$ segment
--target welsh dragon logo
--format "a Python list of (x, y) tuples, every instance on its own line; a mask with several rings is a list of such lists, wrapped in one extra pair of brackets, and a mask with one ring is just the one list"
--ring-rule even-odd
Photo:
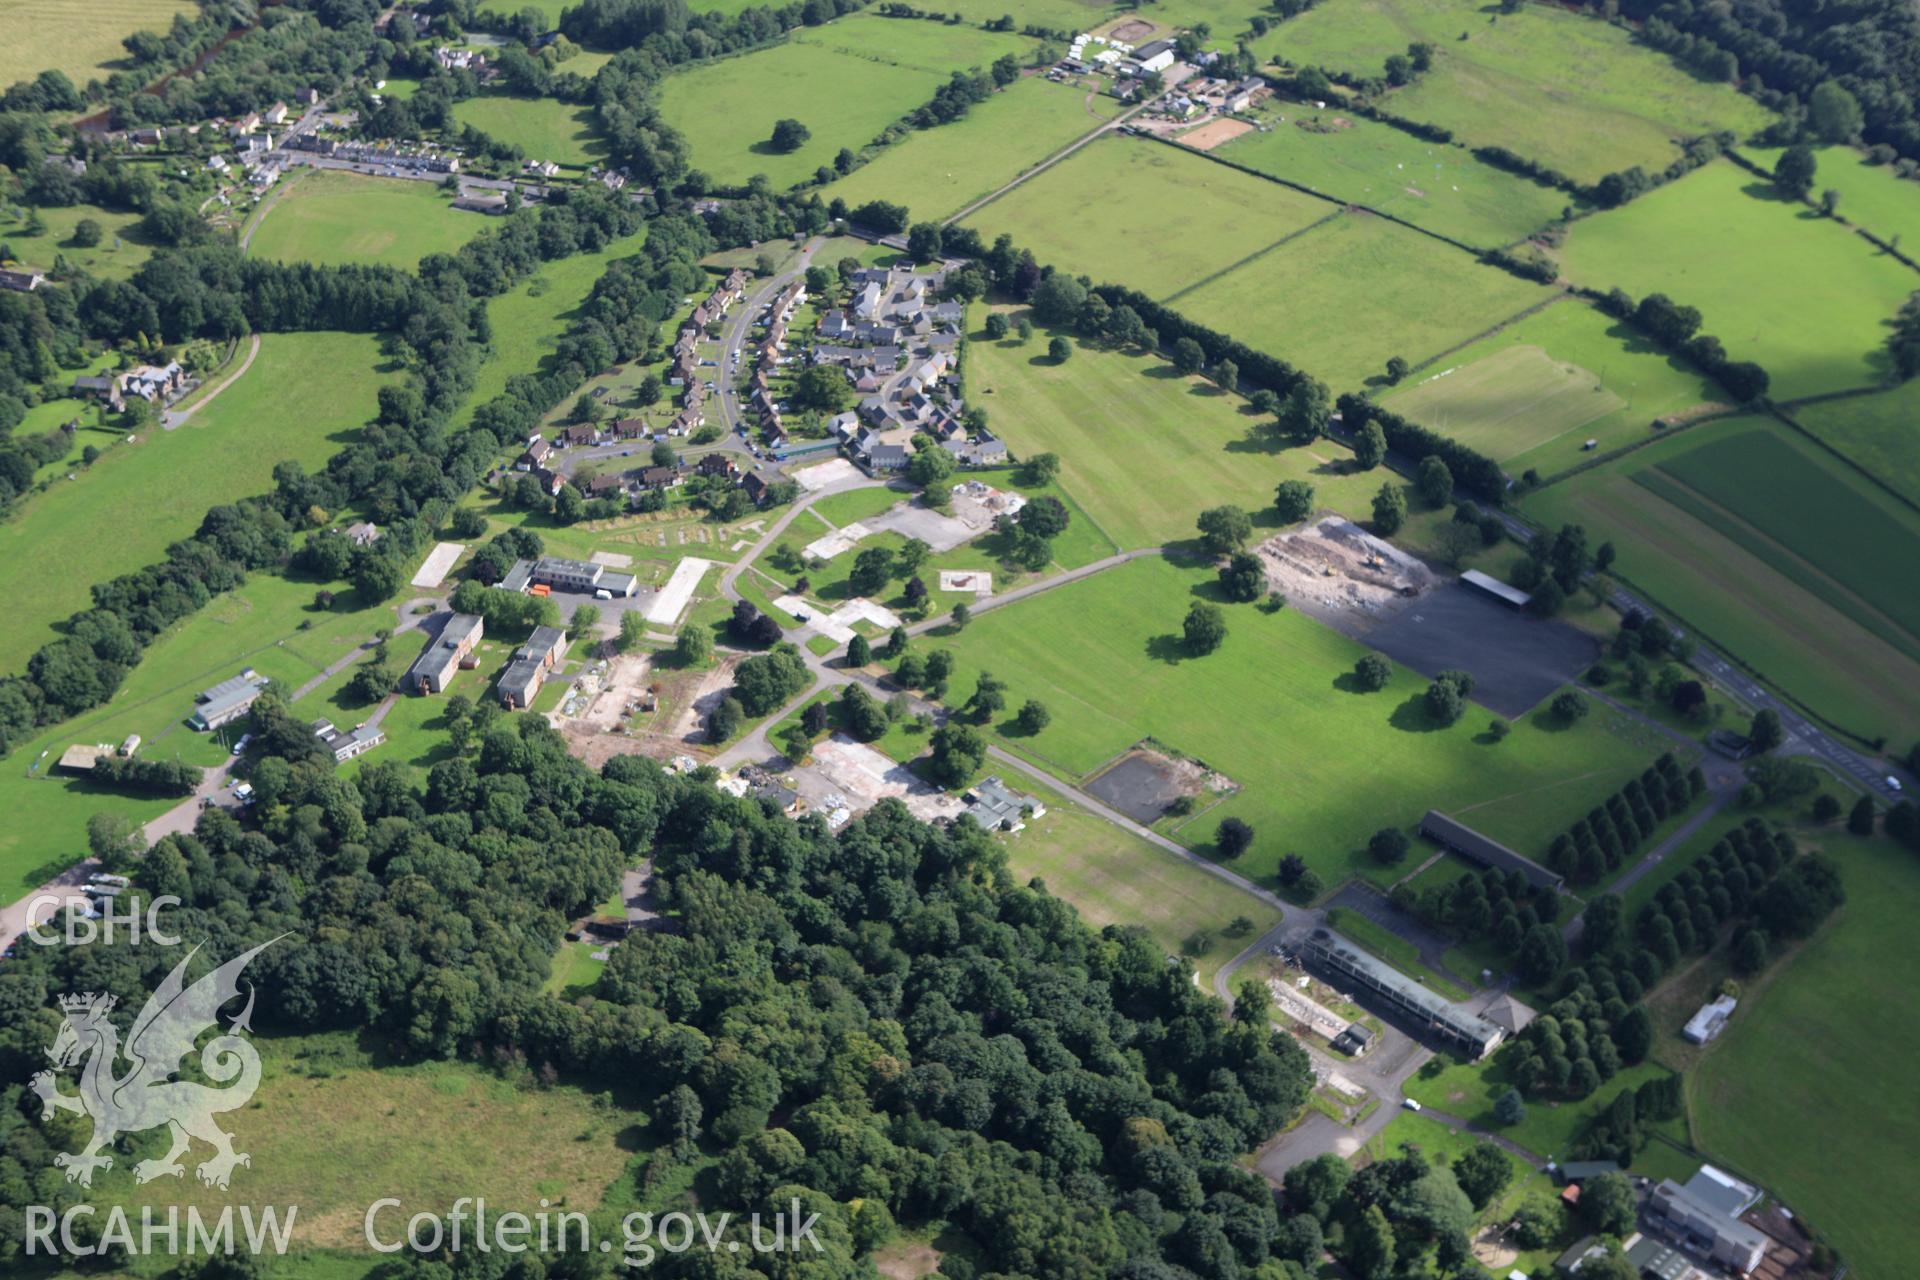
[[(168, 1126), (172, 1145), (163, 1158), (140, 1161), (133, 1170), (138, 1183), (185, 1173), (180, 1161), (196, 1138), (216, 1148), (195, 1170), (201, 1182), (226, 1190), (235, 1166), (250, 1165), (248, 1154), (234, 1151), (232, 1138), (215, 1124), (215, 1116), (245, 1106), (260, 1080), (260, 1058), (247, 1038), (254, 991), (249, 983), (246, 1005), (224, 1033), (199, 1048), (199, 1069), (214, 1085), (174, 1079), (205, 1030), (217, 1029), (220, 1008), (240, 994), (238, 980), (248, 963), (277, 938), (248, 951), (188, 985), (184, 977), (197, 945), (173, 970), (145, 1004), (128, 1031), (124, 1046), (109, 1018), (117, 1000), (100, 992), (61, 996), (60, 1004), (66, 1020), (48, 1053), (56, 1068), (35, 1074), (30, 1083), (47, 1108), (91, 1116), (95, 1128), (82, 1152), (57, 1154), (54, 1161), (70, 1181), (90, 1188), (94, 1171), (112, 1168), (113, 1159), (101, 1151), (119, 1135)], [(57, 1072), (78, 1067), (77, 1095), (58, 1091)], [(115, 1074), (122, 1058), (128, 1065), (123, 1073)]]

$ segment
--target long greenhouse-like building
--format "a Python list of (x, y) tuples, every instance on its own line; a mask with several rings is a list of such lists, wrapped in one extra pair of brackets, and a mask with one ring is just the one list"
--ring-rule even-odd
[(1316, 929), (1305, 945), (1306, 958), (1331, 976), (1357, 984), (1363, 990), (1387, 1002), (1392, 1011), (1415, 1022), (1423, 1030), (1474, 1061), (1484, 1057), (1502, 1041), (1506, 1033), (1502, 1027), (1445, 998), (1326, 929)]

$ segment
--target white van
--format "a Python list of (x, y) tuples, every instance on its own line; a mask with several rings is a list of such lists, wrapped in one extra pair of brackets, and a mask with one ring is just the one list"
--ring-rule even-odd
[(611, 591), (605, 588), (600, 588), (595, 591), (595, 598), (599, 600), (612, 600), (612, 595)]

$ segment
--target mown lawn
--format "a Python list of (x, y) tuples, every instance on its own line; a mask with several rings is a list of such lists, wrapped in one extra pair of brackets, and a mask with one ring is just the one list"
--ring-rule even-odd
[(973, 108), (964, 119), (933, 130), (915, 131), (859, 169), (822, 190), (823, 199), (841, 198), (852, 208), (874, 198), (908, 205), (916, 222), (944, 217), (997, 189), (1079, 137), (1099, 127), (1123, 108), (1109, 95), (1094, 96), (1089, 104), (1084, 91), (1030, 76)]
[[(1114, 136), (1100, 139), (966, 219), (988, 239), (1007, 231), (1041, 263), (1104, 281), (1118, 282), (1163, 300), (1195, 286), (1272, 247), (1276, 242), (1338, 212), (1338, 206), (1210, 161), (1186, 150), (1142, 139)], [(1234, 326), (1218, 326), (1243, 337)]]
[[(605, 155), (607, 149), (597, 130), (592, 108), (545, 98), (521, 98), (502, 93), (487, 93), (454, 104), (454, 117), (461, 126), (470, 125), (498, 141), (519, 147), (529, 159), (550, 161), (567, 166), (583, 167)], [(562, 67), (586, 75), (592, 74), (575, 60)]]
[(1192, 319), (1304, 368), (1339, 392), (1360, 389), (1396, 355), (1418, 365), (1551, 297), (1549, 289), (1480, 263), (1469, 254), (1382, 219), (1354, 211), (1323, 224), (1218, 279), (1173, 299), (1178, 309)]
[(1280, 25), (1253, 46), (1260, 55), (1368, 76), (1380, 76), (1384, 59), (1418, 40), (1435, 45), (1435, 66), (1413, 84), (1388, 94), (1383, 104), (1398, 114), (1446, 127), (1471, 146), (1496, 144), (1565, 172), (1583, 184), (1635, 164), (1656, 172), (1679, 154), (1672, 140), (1730, 128), (1743, 134), (1764, 126), (1770, 114), (1727, 84), (1708, 84), (1656, 51), (1637, 45), (1628, 31), (1577, 13), (1542, 5), (1526, 6), (1516, 13), (1495, 13), (1473, 0), (1332, 0)]
[(1888, 1013), (1906, 1006), (1920, 977), (1920, 953), (1911, 944), (1912, 922), (1920, 911), (1920, 864), (1889, 842), (1823, 834), (1817, 842), (1841, 864), (1847, 895), (1845, 907), (1772, 978), (1762, 995), (1742, 1008), (1690, 1077), (1690, 1110), (1702, 1147), (1762, 1182), (1835, 1246), (1861, 1276), (1900, 1276), (1920, 1245), (1914, 1216), (1875, 1192), (1889, 1171), (1906, 1167), (1920, 1139), (1920, 1109), (1887, 1072), (1920, 1053), (1920, 1022)]
[[(170, 432), (156, 427), (140, 432), (138, 444), (114, 448), (75, 480), (36, 498), (0, 528), (0, 589), (11, 602), (0, 622), (0, 670), (18, 670), (34, 650), (53, 637), (52, 624), (89, 605), (91, 586), (162, 559), (168, 544), (192, 533), (212, 505), (271, 490), (273, 466), (290, 459), (316, 469), (374, 415), (377, 390), (391, 374), (383, 370), (376, 340), (369, 335), (322, 332), (265, 336), (254, 366), (185, 424)], [(60, 572), (44, 572), (47, 564), (60, 564)]]
[(1615, 731), (1609, 717), (1596, 713), (1574, 729), (1560, 730), (1543, 715), (1520, 721), (1504, 743), (1483, 733), (1488, 716), (1477, 709), (1447, 729), (1430, 722), (1420, 697), (1426, 682), (1404, 670), (1376, 695), (1349, 692), (1346, 677), (1364, 648), (1292, 609), (1271, 615), (1253, 606), (1226, 606), (1229, 634), (1220, 650), (1203, 658), (1189, 657), (1178, 633), (1190, 603), (1217, 597), (1211, 569), (1152, 558), (1130, 563), (978, 617), (965, 631), (931, 642), (957, 655), (949, 702), (964, 704), (984, 667), (1006, 683), (1009, 709), (1035, 697), (1050, 707), (1052, 724), (1036, 737), (1017, 736), (1008, 723), (994, 730), (1005, 745), (1068, 779), (1080, 780), (1148, 736), (1225, 774), (1241, 789), (1170, 832), (1186, 845), (1211, 856), (1220, 820), (1237, 816), (1256, 828), (1255, 846), (1232, 865), (1266, 883), (1287, 852), (1303, 855), (1330, 886), (1353, 874), (1392, 878), (1364, 854), (1365, 839), (1383, 825), (1411, 825), (1426, 808), (1443, 802), (1450, 812), (1486, 803), (1470, 820), (1496, 838), (1511, 839), (1583, 812), (1654, 754)]
[(10, 36), (0, 57), (0, 86), (31, 79), (47, 68), (63, 71), (77, 88), (131, 66), (122, 40), (138, 31), (165, 32), (176, 15), (191, 15), (196, 7), (187, 0), (9, 0), (5, 10)]
[(1622, 1069), (1586, 1098), (1563, 1102), (1529, 1100), (1524, 1119), (1516, 1126), (1502, 1126), (1494, 1116), (1494, 1102), (1511, 1084), (1493, 1057), (1473, 1065), (1443, 1058), (1434, 1060), (1444, 1064), (1436, 1074), (1423, 1070), (1407, 1080), (1404, 1093), (1426, 1106), (1459, 1117), (1508, 1138), (1542, 1158), (1565, 1157), (1569, 1144), (1581, 1134), (1595, 1117), (1604, 1113), (1618, 1093), (1672, 1073), (1652, 1060)]
[(1569, 281), (1603, 291), (1619, 286), (1637, 298), (1658, 291), (1701, 311), (1702, 331), (1718, 337), (1733, 358), (1757, 361), (1770, 373), (1773, 398), (1788, 399), (1877, 384), (1890, 369), (1882, 348), (1889, 321), (1920, 280), (1914, 272), (1848, 230), (1800, 204), (1780, 198), (1767, 183), (1723, 159), (1621, 207), (1578, 222), (1559, 254)]
[(1385, 124), (1341, 113), (1337, 106), (1322, 112), (1307, 104), (1275, 99), (1258, 110), (1264, 127), (1219, 146), (1211, 154), (1309, 187), (1335, 200), (1365, 204), (1440, 234), (1482, 248), (1505, 244), (1530, 234), (1560, 216), (1570, 199), (1564, 192), (1483, 164), (1464, 145), (1432, 143)]
[(1584, 444), (1594, 439), (1598, 453), (1655, 437), (1650, 422), (1715, 402), (1721, 391), (1690, 366), (1657, 350), (1634, 331), (1574, 298), (1541, 310), (1433, 366), (1383, 397), (1384, 406), (1502, 462), (1513, 475), (1530, 468), (1550, 477), (1592, 456)]
[[(893, 122), (928, 101), (953, 70), (987, 65), (1006, 52), (1024, 56), (1033, 42), (978, 29), (863, 16), (846, 17), (824, 27), (804, 29), (774, 48), (700, 64), (666, 78), (658, 88), (662, 118), (688, 138), (693, 166), (724, 184), (740, 184), (763, 173), (780, 189), (812, 175), (820, 165), (830, 165), (840, 148), (863, 148)], [(769, 144), (775, 122), (784, 118), (798, 119), (810, 130), (811, 139), (791, 153), (778, 153)]]
[[(1920, 687), (1913, 657), (1887, 637), (1901, 634), (1884, 623), (1876, 634), (1856, 612), (1834, 602), (1838, 586), (1810, 566), (1764, 545), (1750, 525), (1740, 540), (1729, 536), (1730, 518), (1702, 519), (1708, 508), (1676, 506), (1667, 496), (1686, 492), (1657, 472), (1652, 486), (1640, 481), (1667, 460), (1703, 445), (1757, 431), (1783, 435), (1790, 429), (1766, 419), (1747, 417), (1709, 423), (1526, 496), (1521, 505), (1529, 516), (1550, 528), (1573, 522), (1584, 525), (1592, 540), (1611, 540), (1619, 551), (1615, 572), (1711, 642), (1732, 652), (1767, 680), (1856, 736), (1911, 737), (1920, 720)], [(1848, 481), (1839, 465), (1801, 445), (1794, 450), (1796, 476), (1817, 489)], [(1863, 482), (1854, 482), (1855, 499), (1863, 509), (1880, 503)]]
[(312, 171), (293, 177), (260, 219), (249, 243), (250, 254), (275, 261), (329, 264), (380, 264), (412, 270), (427, 254), (451, 252), (479, 234), (488, 225), (485, 217), (452, 209), (449, 196), (434, 183), (385, 179), (336, 171)]

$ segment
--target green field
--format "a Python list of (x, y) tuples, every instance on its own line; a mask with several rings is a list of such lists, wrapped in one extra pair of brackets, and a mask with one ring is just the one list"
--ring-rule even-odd
[(988, 238), (1007, 231), (1042, 264), (1127, 285), (1159, 299), (1199, 285), (1337, 211), (1335, 205), (1212, 162), (1184, 150), (1141, 139), (1113, 138), (1090, 144), (1049, 171), (981, 209), (966, 221)]
[(1436, 46), (1435, 66), (1412, 85), (1392, 92), (1383, 103), (1395, 113), (1448, 128), (1470, 146), (1497, 144), (1589, 183), (1635, 164), (1656, 172), (1679, 154), (1672, 140), (1728, 128), (1747, 133), (1766, 124), (1769, 113), (1727, 84), (1707, 84), (1653, 50), (1637, 46), (1629, 31), (1559, 8), (1532, 4), (1515, 13), (1496, 13), (1473, 0), (1331, 0), (1279, 26), (1254, 46), (1261, 55), (1378, 77), (1385, 58), (1420, 40)]
[[(662, 119), (685, 135), (691, 145), (693, 166), (723, 184), (741, 184), (762, 173), (780, 188), (809, 177), (844, 147), (858, 149), (875, 139), (889, 124), (928, 101), (953, 70), (990, 63), (1007, 52), (1023, 56), (1033, 45), (1026, 39), (963, 28), (861, 15), (845, 18), (821, 28), (804, 28), (777, 47), (697, 65), (668, 77), (658, 89)], [(812, 139), (790, 154), (776, 153), (768, 142), (776, 120), (797, 118), (810, 129)]]
[[(116, 447), (77, 479), (37, 499), (0, 527), (0, 586), (12, 603), (0, 622), (0, 670), (18, 670), (33, 650), (52, 638), (51, 625), (88, 605), (92, 585), (160, 560), (168, 544), (195, 531), (209, 507), (270, 489), (273, 466), (288, 459), (316, 469), (374, 414), (376, 392), (384, 380), (376, 338), (360, 334), (307, 333), (265, 336), (252, 368), (181, 427), (170, 432), (151, 427), (134, 446)], [(39, 571), (49, 562), (63, 566), (59, 574)]]
[[(455, 103), (453, 110), (456, 121), (463, 126), (472, 126), (497, 141), (520, 148), (531, 160), (545, 160), (568, 166), (583, 167), (605, 155), (606, 148), (597, 131), (592, 108), (545, 98), (522, 98), (500, 93), (488, 93)], [(592, 73), (569, 62), (566, 69)]]
[(1221, 278), (1172, 299), (1184, 315), (1306, 369), (1340, 392), (1358, 388), (1396, 355), (1417, 365), (1551, 297), (1550, 290), (1477, 262), (1473, 257), (1395, 224), (1352, 211), (1309, 232)]
[[(142, 216), (135, 213), (110, 211), (86, 205), (37, 209), (45, 229), (40, 235), (27, 235), (25, 209), (8, 203), (0, 216), (0, 234), (20, 261), (43, 270), (51, 270), (60, 258), (102, 279), (127, 279), (150, 255), (150, 247), (139, 239), (135, 226)], [(104, 231), (101, 242), (93, 248), (81, 248), (71, 242), (75, 227), (84, 218), (99, 223)], [(21, 217), (10, 216), (17, 207)]]
[(1825, 834), (1818, 843), (1842, 865), (1848, 903), (1795, 957), (1767, 975), (1765, 992), (1741, 1010), (1689, 1078), (1690, 1113), (1702, 1147), (1765, 1185), (1835, 1246), (1859, 1275), (1875, 1279), (1905, 1274), (1920, 1243), (1914, 1217), (1875, 1192), (1889, 1171), (1908, 1166), (1920, 1137), (1920, 1111), (1886, 1072), (1920, 1051), (1920, 1023), (1886, 1013), (1904, 1005), (1920, 976), (1920, 953), (1911, 944), (1912, 923), (1920, 909), (1920, 864), (1890, 843)]
[[(1861, 152), (1846, 146), (1827, 146), (1815, 148), (1816, 166), (1812, 192), (1817, 197), (1829, 188), (1841, 194), (1836, 213), (1846, 221), (1890, 243), (1904, 246), (1909, 257), (1920, 247), (1920, 184), (1898, 176), (1891, 165), (1873, 165)], [(1740, 150), (1745, 157), (1769, 172), (1775, 167), (1784, 149), (1748, 147)]]
[(0, 0), (0, 16), (11, 36), (0, 59), (0, 86), (30, 79), (46, 69), (63, 70), (76, 87), (83, 88), (91, 79), (101, 79), (129, 65), (122, 39), (138, 31), (166, 32), (176, 15), (192, 15), (196, 6), (188, 0)]
[(1212, 570), (1149, 557), (980, 616), (963, 633), (942, 639), (959, 661), (950, 686), (955, 703), (967, 699), (983, 666), (1006, 682), (1009, 707), (1036, 696), (1050, 707), (1053, 723), (1037, 737), (1005, 737), (1004, 744), (1069, 779), (1083, 779), (1147, 736), (1227, 774), (1241, 790), (1171, 832), (1185, 844), (1208, 854), (1220, 819), (1236, 815), (1256, 828), (1255, 846), (1233, 865), (1267, 883), (1284, 852), (1299, 852), (1330, 885), (1355, 873), (1390, 879), (1400, 872), (1375, 865), (1361, 849), (1367, 836), (1385, 823), (1409, 823), (1443, 796), (1451, 812), (1485, 804), (1473, 817), (1476, 827), (1507, 840), (1583, 811), (1647, 763), (1653, 753), (1615, 732), (1609, 717), (1597, 715), (1565, 732), (1537, 717), (1522, 720), (1504, 744), (1483, 737), (1486, 714), (1477, 710), (1449, 729), (1432, 726), (1419, 699), (1426, 682), (1403, 670), (1377, 695), (1348, 692), (1343, 678), (1365, 649), (1293, 609), (1270, 615), (1251, 606), (1228, 608), (1229, 636), (1218, 653), (1191, 659), (1177, 637), (1190, 601), (1215, 595)]
[(1655, 437), (1650, 422), (1715, 402), (1720, 389), (1679, 360), (1660, 354), (1628, 327), (1571, 298), (1548, 307), (1451, 356), (1384, 398), (1384, 406), (1494, 458), (1516, 475), (1531, 466), (1549, 477), (1592, 456), (1583, 446), (1591, 438), (1600, 453)]
[(1279, 481), (1297, 477), (1314, 483), (1319, 503), (1361, 511), (1377, 489), (1381, 478), (1346, 472), (1347, 451), (1327, 440), (1308, 447), (1284, 447), (1266, 433), (1240, 397), (1226, 395), (1202, 378), (1181, 376), (1158, 358), (1082, 347), (1065, 365), (1055, 365), (1044, 356), (1044, 333), (1023, 345), (1013, 338), (996, 343), (976, 336), (969, 346), (969, 392), (992, 413), (992, 427), (1019, 457), (1054, 451), (1062, 460), (1061, 484), (1122, 549), (1153, 547), (1194, 537), (1194, 519), (1205, 508), (1229, 502), (1269, 516)]
[(1569, 201), (1565, 193), (1478, 162), (1465, 146), (1430, 143), (1391, 126), (1291, 102), (1276, 102), (1259, 109), (1263, 127), (1219, 146), (1210, 155), (1304, 185), (1337, 200), (1363, 204), (1481, 249), (1505, 244), (1529, 235), (1560, 216)]
[(823, 199), (841, 198), (851, 207), (876, 199), (909, 204), (916, 221), (945, 217), (1011, 181), (1040, 161), (1114, 117), (1122, 105), (1104, 94), (1088, 100), (1084, 93), (1035, 77), (1022, 80), (976, 107), (962, 120), (931, 130), (915, 131), (864, 166), (822, 190)]
[[(1892, 503), (1865, 499), (1852, 477), (1835, 469), (1808, 465), (1809, 454), (1800, 443), (1772, 429), (1719, 435), (1663, 461), (1659, 470), (1728, 515), (1742, 545), (1789, 565), (1795, 559), (1805, 562), (1812, 572), (1794, 574), (1814, 586), (1823, 576), (1907, 632), (1910, 638), (1920, 639), (1920, 600), (1909, 589), (1915, 564), (1920, 561), (1920, 518)], [(1835, 604), (1853, 605), (1836, 596)]]
[(1808, 431), (1914, 503), (1920, 505), (1920, 380), (1910, 380), (1886, 392), (1809, 404), (1792, 410), (1792, 417)]
[[(206, 767), (228, 758), (223, 736), (193, 733), (184, 723), (196, 693), (250, 665), (291, 693), (396, 619), (392, 607), (362, 608), (351, 591), (342, 594), (328, 611), (313, 608), (314, 586), (263, 573), (180, 622), (153, 643), (110, 703), (18, 746), (0, 773), (0, 806), (10, 817), (0, 828), (0, 890), (9, 901), (83, 856), (86, 818), (103, 809), (150, 821), (178, 803), (169, 799), (141, 799), (104, 792), (87, 782), (49, 774), (49, 768), (67, 746), (77, 743), (118, 742), (134, 732), (143, 738), (142, 755)], [(400, 640), (399, 652), (418, 647)]]
[[(253, 1161), (234, 1175), (233, 1192), (261, 1205), (300, 1206), (293, 1238), (304, 1245), (367, 1248), (362, 1221), (375, 1199), (394, 1196), (405, 1205), (380, 1219), (382, 1238), (399, 1239), (412, 1212), (445, 1212), (459, 1196), (486, 1196), (490, 1207), (537, 1209), (543, 1199), (580, 1211), (594, 1208), (631, 1159), (641, 1117), (577, 1087), (517, 1085), (480, 1066), (441, 1062), (407, 1066), (382, 1063), (343, 1035), (261, 1040), (264, 1074), (254, 1101), (222, 1123)], [(131, 1161), (119, 1161), (96, 1190), (102, 1200), (160, 1207), (193, 1205), (211, 1216), (230, 1200), (228, 1192), (205, 1187), (191, 1176), (132, 1186)], [(162, 1149), (165, 1134), (155, 1134), (141, 1145)]]
[[(1902, 741), (1920, 728), (1920, 687), (1911, 650), (1885, 638), (1902, 634), (1888, 623), (1877, 628), (1847, 602), (1845, 590), (1811, 563), (1791, 557), (1765, 534), (1687, 490), (1663, 471), (1644, 483), (1649, 472), (1702, 446), (1761, 433), (1778, 438), (1760, 448), (1791, 466), (1788, 478), (1823, 504), (1849, 501), (1866, 520), (1912, 526), (1892, 503), (1772, 420), (1750, 417), (1705, 424), (1673, 439), (1607, 463), (1530, 495), (1521, 503), (1526, 514), (1547, 527), (1583, 523), (1593, 540), (1612, 539), (1618, 550), (1617, 573), (1714, 644), (1725, 647), (1767, 679), (1848, 731), (1866, 738), (1886, 733)], [(1791, 512), (1770, 515), (1770, 526), (1804, 540), (1804, 527)], [(1820, 535), (1841, 543), (1852, 517)]]
[(413, 270), (424, 255), (455, 250), (486, 228), (486, 217), (452, 209), (448, 195), (431, 182), (383, 179), (335, 171), (314, 171), (290, 180), (256, 222), (248, 247), (252, 255), (282, 262), (306, 261), (324, 264), (380, 264)]
[(575, 255), (542, 264), (531, 278), (516, 283), (511, 290), (488, 301), (488, 316), (492, 331), (492, 354), (480, 370), (467, 404), (478, 407), (503, 391), (509, 376), (534, 372), (564, 332), (575, 311), (587, 297), (596, 281), (613, 261), (636, 254), (644, 244), (645, 232), (611, 243), (597, 253)]
[(1491, 1060), (1477, 1064), (1450, 1063), (1436, 1074), (1418, 1073), (1405, 1083), (1405, 1093), (1425, 1106), (1460, 1117), (1511, 1140), (1545, 1159), (1564, 1155), (1569, 1142), (1580, 1135), (1593, 1118), (1602, 1114), (1622, 1089), (1636, 1089), (1644, 1082), (1671, 1074), (1652, 1060), (1622, 1069), (1587, 1098), (1576, 1103), (1554, 1106), (1539, 1102), (1529, 1103), (1524, 1120), (1517, 1126), (1500, 1126), (1493, 1116), (1493, 1102), (1509, 1085), (1504, 1072)]
[(1701, 310), (1704, 331), (1718, 337), (1733, 358), (1755, 360), (1769, 371), (1773, 398), (1783, 400), (1875, 384), (1889, 371), (1882, 349), (1887, 323), (1920, 281), (1920, 276), (1845, 228), (1773, 193), (1772, 188), (1728, 161), (1720, 160), (1617, 209), (1578, 222), (1560, 254), (1568, 279), (1601, 292), (1619, 286), (1637, 298), (1657, 291)]

